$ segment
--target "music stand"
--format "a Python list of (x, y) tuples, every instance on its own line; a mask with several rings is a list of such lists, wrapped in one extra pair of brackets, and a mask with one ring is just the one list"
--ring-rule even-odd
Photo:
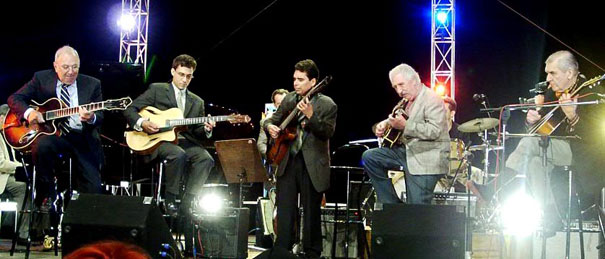
[(262, 160), (256, 144), (256, 140), (251, 138), (247, 138), (245, 139), (221, 140), (215, 142), (215, 146), (227, 183), (239, 183), (239, 187), (240, 191), (239, 196), (239, 207), (243, 207), (242, 194), (242, 183), (266, 182), (268, 179), (266, 172), (262, 164)]

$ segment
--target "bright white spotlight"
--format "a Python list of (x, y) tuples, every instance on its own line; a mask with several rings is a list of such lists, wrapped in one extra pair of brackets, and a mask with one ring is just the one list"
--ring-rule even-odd
[(204, 212), (211, 213), (215, 213), (221, 210), (223, 206), (223, 200), (219, 195), (212, 193), (205, 195), (199, 200), (199, 206)]
[(121, 29), (123, 31), (131, 31), (134, 29), (136, 22), (133, 16), (127, 14), (123, 14), (117, 22), (117, 24)]
[(509, 197), (504, 203), (500, 211), (503, 230), (506, 234), (510, 234), (518, 236), (526, 236), (533, 233), (540, 226), (541, 218), (541, 208), (539, 203), (532, 197), (522, 190)]
[(447, 12), (443, 11), (439, 11), (438, 13), (437, 11), (437, 19), (441, 24), (445, 24), (447, 22), (448, 16)]

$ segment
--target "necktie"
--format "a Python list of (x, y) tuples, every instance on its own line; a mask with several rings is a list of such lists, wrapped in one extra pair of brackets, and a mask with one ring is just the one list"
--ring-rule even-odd
[[(68, 85), (66, 84), (62, 84), (61, 87), (60, 94), (60, 98), (68, 108), (69, 107), (71, 106), (70, 98), (70, 95), (67, 89)], [(70, 132), (69, 119), (70, 118), (66, 118), (60, 122), (59, 123), (59, 130), (61, 131), (61, 135), (64, 135)]]
[(184, 106), (185, 100), (185, 90), (179, 90), (178, 96), (177, 105), (180, 110), (184, 112), (185, 108)]

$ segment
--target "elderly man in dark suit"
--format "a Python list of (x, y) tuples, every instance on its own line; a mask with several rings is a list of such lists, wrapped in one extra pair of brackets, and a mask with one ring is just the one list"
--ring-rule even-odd
[(330, 181), (329, 140), (334, 133), (337, 113), (337, 106), (330, 97), (318, 94), (310, 98), (301, 99), (317, 82), (319, 75), (319, 71), (313, 60), (304, 60), (296, 63), (293, 77), (294, 81), (294, 91), (286, 95), (277, 111), (264, 124), (272, 138), (278, 138), (280, 131), (279, 124), (292, 112), (301, 112), (299, 117), (293, 120), (297, 128), (297, 137), (279, 166), (277, 172), (277, 231), (278, 235), (275, 245), (289, 250), (294, 243), (294, 223), (297, 212), (297, 194), (300, 193), (304, 212), (303, 223), (303, 249), (307, 258), (319, 258), (322, 250), (322, 242), (320, 224), (320, 206), (322, 198), (322, 193), (328, 189)]
[(380, 203), (400, 203), (401, 201), (396, 194), (391, 181), (387, 176), (387, 171), (393, 169), (400, 169), (405, 172), (407, 204), (430, 204), (436, 183), (448, 170), (449, 147), (450, 143), (446, 110), (443, 100), (433, 91), (422, 84), (417, 72), (410, 66), (406, 64), (400, 64), (390, 71), (389, 76), (393, 88), (400, 97), (408, 100), (404, 108), (408, 118), (400, 114), (392, 115), (375, 125), (374, 132), (377, 137), (384, 137), (387, 125), (403, 132), (398, 142), (392, 148), (384, 147), (376, 148), (365, 151), (362, 157), (364, 168), (370, 177)]
[[(41, 204), (46, 193), (53, 200), (56, 195), (53, 180), (53, 168), (59, 154), (70, 155), (75, 161), (79, 173), (77, 179), (77, 190), (86, 193), (101, 193), (101, 179), (100, 172), (103, 162), (103, 154), (98, 130), (103, 120), (103, 115), (102, 111), (92, 112), (80, 107), (78, 115), (73, 115), (66, 121), (59, 124), (62, 133), (61, 136), (53, 135), (40, 135), (32, 145), (33, 162), (40, 180), (36, 185), (38, 192), (36, 203)], [(8, 101), (11, 111), (28, 123), (45, 122), (42, 114), (28, 105), (33, 101), (42, 103), (53, 97), (59, 99), (71, 107), (77, 107), (89, 103), (102, 101), (101, 83), (98, 79), (79, 73), (80, 61), (77, 51), (71, 47), (65, 46), (56, 51), (54, 64), (54, 70), (47, 70), (36, 72), (31, 80), (15, 93), (9, 97)]]

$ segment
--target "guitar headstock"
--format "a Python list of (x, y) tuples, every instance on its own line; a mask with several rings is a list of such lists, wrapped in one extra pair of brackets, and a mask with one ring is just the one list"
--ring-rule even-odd
[(605, 74), (602, 75), (598, 76), (597, 76), (586, 81), (579, 87), (583, 87), (588, 86), (591, 88), (596, 85), (599, 84), (600, 84), (601, 81), (605, 79)]
[(228, 119), (226, 120), (232, 124), (248, 123), (252, 120), (251, 119), (248, 115), (236, 114), (231, 114), (233, 115), (229, 115)]
[(312, 89), (305, 95), (310, 97), (322, 91), (332, 80), (332, 76), (330, 75), (329, 75), (327, 76), (313, 87)]
[(124, 110), (129, 106), (132, 104), (132, 99), (129, 97), (123, 97), (125, 98), (107, 100), (107, 101), (104, 102), (104, 107), (108, 110)]

